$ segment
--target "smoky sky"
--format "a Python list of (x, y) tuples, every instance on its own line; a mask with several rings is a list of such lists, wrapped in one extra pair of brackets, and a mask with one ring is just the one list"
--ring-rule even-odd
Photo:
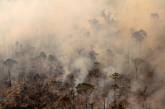
[[(64, 73), (68, 75), (75, 70), (79, 70), (80, 73), (77, 78), (77, 82), (83, 82), (91, 69), (94, 65), (95, 57), (101, 64), (102, 73), (109, 76), (111, 73), (117, 72), (121, 74), (132, 73), (135, 69), (134, 61), (138, 60), (141, 66), (142, 77), (145, 77), (145, 72), (148, 67), (152, 69), (161, 80), (165, 81), (165, 70), (164, 66), (165, 62), (165, 35), (164, 31), (165, 23), (165, 0), (0, 0), (0, 60), (3, 60), (7, 58), (14, 58), (15, 46), (18, 42), (22, 44), (26, 52), (30, 53), (30, 49), (35, 48), (37, 56), (41, 50), (49, 54), (55, 54), (58, 58), (64, 68)], [(165, 87), (163, 86), (155, 94), (151, 96), (151, 101), (153, 109), (163, 105), (159, 103), (161, 102), (164, 96)], [(96, 57), (89, 56), (91, 52), (95, 54)], [(23, 57), (23, 61), (28, 61), (24, 55)]]
[[(157, 66), (157, 70), (163, 69), (159, 63), (165, 61), (161, 59), (164, 54), (164, 33), (162, 28), (164, 27), (164, 6), (165, 2), (162, 0), (133, 0), (82, 0), (27, 0), (0, 0), (0, 50), (1, 56), (8, 57), (12, 56), (13, 49), (13, 45), (18, 41), (23, 43), (32, 45), (41, 51), (54, 52), (59, 56), (61, 56), (62, 63), (68, 64), (71, 59), (72, 58), (77, 55), (77, 49), (84, 49), (85, 51), (94, 50), (97, 54), (98, 60), (102, 62), (105, 68), (106, 67), (112, 64), (110, 57), (113, 56), (113, 64), (115, 69), (120, 73), (127, 56), (128, 54), (130, 58), (142, 57), (146, 57), (150, 61), (152, 60), (153, 65)], [(147, 35), (140, 41), (133, 37), (133, 34), (140, 34), (139, 31), (143, 30)]]

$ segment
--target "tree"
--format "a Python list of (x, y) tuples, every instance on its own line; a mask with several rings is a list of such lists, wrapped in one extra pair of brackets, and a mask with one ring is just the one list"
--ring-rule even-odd
[(8, 71), (8, 82), (10, 88), (11, 86), (11, 70), (14, 64), (17, 64), (17, 61), (13, 59), (9, 58), (7, 59), (2, 63), (7, 67)]
[(117, 92), (116, 91), (119, 87), (117, 84), (117, 80), (119, 77), (119, 73), (116, 73), (116, 72), (112, 74), (112, 77), (114, 80), (113, 88), (114, 92), (114, 109), (117, 107)]
[(86, 109), (88, 109), (88, 99), (89, 95), (93, 92), (94, 88), (94, 86), (90, 84), (86, 83), (80, 83), (82, 84), (78, 84), (76, 88), (78, 93), (79, 94), (86, 95), (86, 104), (85, 102), (86, 106)]

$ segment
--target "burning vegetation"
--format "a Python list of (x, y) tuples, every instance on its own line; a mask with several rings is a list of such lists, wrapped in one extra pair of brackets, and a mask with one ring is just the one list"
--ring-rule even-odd
[[(28, 0), (29, 2), (22, 0), (8, 0), (8, 2), (2, 0), (3, 2), (0, 1), (0, 16), (2, 16), (2, 21), (0, 18), (0, 24), (5, 26), (0, 28), (0, 34), (4, 35), (2, 43), (0, 36), (0, 109), (163, 109), (165, 106), (165, 89), (164, 85), (165, 81), (164, 68), (165, 61), (164, 58), (165, 54), (164, 33), (164, 12), (164, 8), (159, 2), (165, 3), (161, 0), (153, 1), (155, 0), (82, 0), (46, 0), (41, 2), (40, 0)], [(7, 11), (6, 6), (12, 7)], [(24, 13), (28, 13), (26, 16)]]
[(140, 58), (132, 60), (132, 62), (135, 65), (134, 72), (120, 74), (115, 72), (108, 75), (103, 70), (100, 62), (97, 60), (96, 53), (89, 52), (89, 56), (93, 63), (91, 67), (83, 77), (82, 73), (82, 69), (76, 66), (74, 70), (71, 67), (71, 73), (65, 75), (65, 70), (61, 63), (56, 56), (52, 54), (48, 56), (45, 52), (41, 52), (37, 55), (33, 57), (29, 56), (30, 66), (27, 71), (26, 65), (22, 65), (19, 61), (21, 57), (21, 52), (16, 52), (15, 58), (9, 58), (1, 62), (2, 67), (2, 71), (5, 73), (1, 79), (1, 83), (0, 102), (1, 109), (127, 109), (134, 108), (134, 105), (138, 105), (142, 109), (152, 109), (150, 106), (150, 100), (152, 96), (161, 86), (162, 81), (158, 81), (155, 73), (149, 63), (144, 60)]

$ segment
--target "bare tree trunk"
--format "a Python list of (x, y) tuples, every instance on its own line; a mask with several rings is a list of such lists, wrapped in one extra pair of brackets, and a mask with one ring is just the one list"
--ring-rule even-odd
[(135, 74), (136, 72), (135, 77), (136, 81), (138, 77), (138, 67), (135, 61)]
[(9, 78), (8, 84), (10, 88), (11, 86), (11, 74), (9, 70), (8, 71), (8, 77), (9, 75), (8, 80)]
[(94, 109), (94, 103), (92, 103), (90, 104), (91, 108), (92, 109)]
[(106, 109), (106, 98), (104, 98), (104, 109)]
[(88, 95), (86, 98), (86, 109), (88, 109)]
[(74, 90), (72, 88), (71, 93), (71, 109), (75, 109), (75, 99)]

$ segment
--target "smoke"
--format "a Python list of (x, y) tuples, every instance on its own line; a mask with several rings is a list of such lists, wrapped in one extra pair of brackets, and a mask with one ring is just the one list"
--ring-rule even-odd
[[(137, 81), (144, 81), (145, 74), (154, 70), (156, 76), (154, 76), (160, 80), (165, 79), (164, 71), (165, 71), (164, 67), (165, 61), (163, 57), (165, 56), (164, 31), (165, 23), (164, 6), (165, 2), (161, 0), (88, 0), (27, 0), (0, 0), (0, 50), (1, 60), (11, 57), (15, 58), (19, 61), (17, 65), (23, 65), (22, 62), (27, 66), (26, 69), (29, 70), (33, 59), (28, 60), (33, 56), (38, 55), (42, 50), (48, 54), (55, 54), (64, 70), (64, 79), (75, 71), (80, 71), (76, 79), (76, 84), (83, 82), (92, 68), (97, 60), (101, 65), (102, 71), (108, 76), (115, 72), (122, 74), (130, 74), (134, 75), (136, 64), (137, 65), (135, 60), (139, 59), (145, 60), (140, 62), (138, 66), (140, 70), (140, 79)], [(160, 93), (163, 97), (164, 86), (151, 96), (151, 102), (160, 101), (164, 99), (156, 95)], [(136, 82), (133, 78), (132, 89), (136, 91), (145, 86), (144, 84), (150, 84), (148, 83), (142, 83), (135, 86)], [(23, 49), (24, 54), (19, 60), (15, 54), (18, 48), (22, 50)], [(161, 108), (159, 104), (155, 104), (152, 108)], [(152, 78), (149, 78), (150, 82), (159, 82)], [(135, 98), (131, 96), (130, 100)], [(90, 55), (93, 50), (94, 54)], [(19, 43), (19, 47), (15, 46)], [(158, 87), (154, 85), (150, 87)], [(45, 64), (45, 69), (48, 68)], [(48, 63), (50, 62), (44, 61)]]

